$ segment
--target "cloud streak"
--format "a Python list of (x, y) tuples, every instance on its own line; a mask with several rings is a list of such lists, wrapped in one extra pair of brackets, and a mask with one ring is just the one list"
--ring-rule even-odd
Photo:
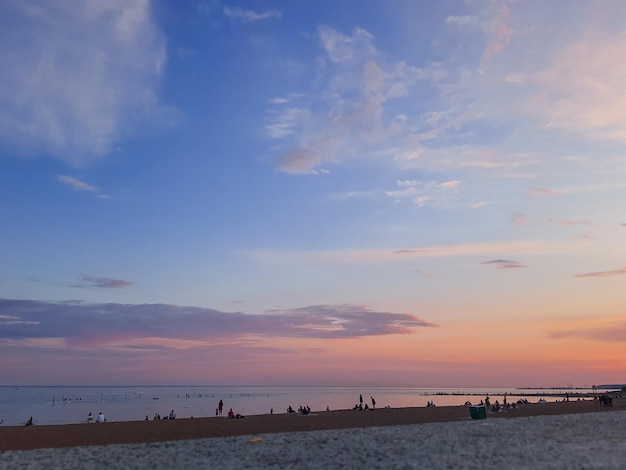
[(626, 274), (626, 267), (620, 269), (607, 271), (593, 272), (581, 274), (576, 275), (575, 277), (580, 278), (604, 278), (620, 276)]
[(509, 242), (492, 242), (420, 247), (400, 249), (315, 251), (286, 251), (266, 249), (241, 251), (242, 255), (251, 257), (260, 263), (277, 264), (331, 264), (404, 261), (416, 258), (432, 258), (462, 256), (497, 255), (504, 252), (519, 255), (567, 253), (579, 251), (584, 244), (580, 241), (560, 242), (523, 241), (513, 241)]
[(84, 191), (93, 192), (98, 191), (98, 188), (75, 178), (70, 176), (58, 175), (57, 180), (62, 183), (68, 185), (73, 189), (79, 191)]
[(81, 279), (81, 281), (87, 284), (85, 285), (71, 286), (74, 287), (83, 287), (106, 288), (126, 288), (131, 286), (135, 283), (128, 281), (118, 279), (103, 277), (97, 277), (83, 276)]
[[(58, 181), (69, 186), (76, 191), (99, 192), (98, 188), (85, 182), (73, 177), (64, 175), (58, 175), (57, 178)], [(97, 198), (104, 200), (110, 200), (113, 198), (111, 196), (106, 194), (101, 193), (97, 195)]]
[(601, 328), (595, 328), (579, 329), (559, 331), (552, 333), (548, 336), (553, 339), (582, 338), (594, 341), (613, 343), (616, 342), (622, 343), (626, 343), (626, 324), (618, 324), (609, 327)]
[(224, 15), (230, 18), (250, 22), (250, 23), (262, 20), (273, 18), (281, 18), (282, 16), (281, 12), (277, 10), (269, 10), (259, 13), (257, 13), (251, 10), (245, 10), (238, 7), (234, 8), (224, 7), (223, 10)]
[(560, 220), (551, 218), (547, 218), (547, 222), (560, 225), (569, 226), (588, 226), (592, 225), (590, 222), (582, 220)]
[(523, 268), (528, 267), (518, 261), (505, 259), (493, 259), (495, 260), (486, 261), (481, 264), (485, 265), (489, 265), (494, 266), (498, 269), (510, 269)]

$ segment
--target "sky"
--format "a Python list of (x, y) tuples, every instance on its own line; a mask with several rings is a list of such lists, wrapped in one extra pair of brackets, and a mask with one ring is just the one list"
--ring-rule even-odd
[(349, 385), (409, 387), (573, 386), (626, 382), (626, 5), (622, 0), (571, 0), (566, 4), (533, 0), (321, 0), (313, 2), (258, 0), (35, 0), (1, 2), (0, 8), (0, 385)]

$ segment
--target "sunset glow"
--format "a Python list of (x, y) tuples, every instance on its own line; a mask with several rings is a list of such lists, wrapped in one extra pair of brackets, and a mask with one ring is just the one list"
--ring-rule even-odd
[(431, 0), (410, 2), (362, 0), (304, 2), (209, 0), (176, 2), (161, 0), (36, 2), (5, 2), (0, 8), (3, 37), (0, 46), (0, 290), (0, 385), (126, 385), (130, 384), (407, 386), (412, 387), (542, 387), (626, 382), (626, 12), (626, 3), (606, 0), (559, 2)]

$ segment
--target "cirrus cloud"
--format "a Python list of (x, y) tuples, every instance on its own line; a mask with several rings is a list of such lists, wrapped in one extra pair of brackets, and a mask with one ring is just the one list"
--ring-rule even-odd
[(84, 164), (109, 152), (114, 143), (142, 121), (162, 118), (168, 111), (157, 102), (157, 87), (166, 57), (164, 35), (152, 20), (150, 2), (143, 0), (113, 0), (106, 2), (60, 0), (52, 3), (41, 0), (27, 2), (3, 2), (0, 7), (0, 17), (13, 19), (3, 22), (3, 39), (0, 43), (0, 62), (4, 66), (0, 78), (0, 146), (28, 154), (48, 154), (74, 164)]

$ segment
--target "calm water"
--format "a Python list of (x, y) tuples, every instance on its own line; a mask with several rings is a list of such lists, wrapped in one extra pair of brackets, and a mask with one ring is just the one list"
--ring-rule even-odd
[[(224, 403), (224, 416), (231, 407), (236, 414), (253, 415), (269, 413), (273, 407), (274, 413), (285, 413), (289, 404), (296, 409), (301, 405), (310, 406), (313, 411), (324, 411), (327, 405), (332, 409), (349, 409), (359, 402), (359, 394), (363, 394), (364, 402), (371, 406), (370, 395), (375, 398), (377, 407), (425, 407), (428, 401), (434, 401), (437, 406), (463, 405), (467, 400), (475, 404), (489, 394), (492, 403), (507, 393), (509, 402), (517, 400), (522, 392), (526, 394), (535, 393), (539, 396), (525, 396), (530, 402), (537, 402), (542, 395), (548, 402), (562, 399), (548, 394), (567, 390), (519, 390), (507, 388), (473, 389), (377, 388), (355, 387), (224, 387), (218, 386), (132, 387), (0, 387), (0, 419), (4, 420), (4, 425), (21, 425), (32, 415), (35, 424), (64, 424), (85, 422), (89, 411), (95, 416), (102, 410), (108, 421), (129, 421), (145, 419), (146, 414), (151, 420), (155, 413), (165, 416), (173, 409), (179, 418), (214, 416), (220, 398)], [(593, 392), (579, 389), (575, 392)]]

